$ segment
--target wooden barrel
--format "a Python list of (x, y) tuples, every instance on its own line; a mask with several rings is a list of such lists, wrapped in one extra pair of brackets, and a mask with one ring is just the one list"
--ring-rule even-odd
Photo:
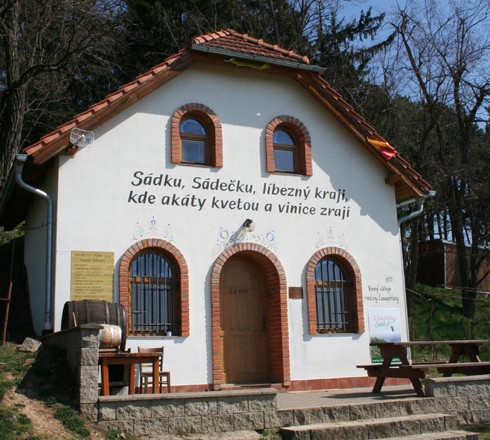
[(122, 330), (119, 325), (101, 324), (103, 328), (99, 331), (99, 348), (113, 348), (117, 347), (117, 348), (121, 347), (122, 339)]
[(125, 351), (126, 337), (126, 313), (123, 305), (100, 300), (82, 300), (78, 301), (67, 301), (64, 306), (62, 316), (62, 321), (61, 326), (62, 330), (90, 323), (112, 325), (120, 327), (120, 338), (118, 345), (122, 351)]

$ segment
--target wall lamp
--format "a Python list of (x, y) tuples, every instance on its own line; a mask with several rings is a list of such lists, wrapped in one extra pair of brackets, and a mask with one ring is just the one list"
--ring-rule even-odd
[(255, 229), (255, 224), (252, 219), (248, 219), (242, 224), (242, 228), (243, 228), (248, 232), (253, 232)]
[(95, 136), (93, 132), (77, 128), (73, 128), (70, 133), (70, 144), (76, 149), (88, 147), (95, 141)]
[(246, 234), (255, 230), (255, 225), (254, 221), (250, 219), (246, 219), (239, 229), (233, 234), (227, 244), (227, 246), (229, 246), (240, 243), (241, 242), (245, 239)]

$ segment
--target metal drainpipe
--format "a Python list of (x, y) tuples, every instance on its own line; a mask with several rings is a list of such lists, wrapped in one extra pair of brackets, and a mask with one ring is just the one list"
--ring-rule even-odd
[(398, 207), (405, 206), (411, 203), (416, 202), (416, 209), (406, 215), (399, 218), (398, 221), (399, 225), (418, 216), (423, 212), (424, 205), (425, 199), (436, 196), (436, 192), (431, 190), (427, 195), (420, 198), (416, 200), (412, 199), (406, 202), (403, 202), (398, 205)]
[(47, 204), (47, 229), (46, 270), (46, 286), (45, 307), (44, 334), (50, 333), (53, 331), (52, 314), (52, 265), (53, 243), (53, 201), (47, 193), (28, 184), (23, 180), (22, 175), (23, 169), (28, 156), (25, 154), (17, 154), (14, 163), (15, 180), (20, 187), (44, 199)]

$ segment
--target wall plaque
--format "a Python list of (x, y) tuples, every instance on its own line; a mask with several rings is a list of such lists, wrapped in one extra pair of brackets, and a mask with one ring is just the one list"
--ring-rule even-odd
[(303, 298), (303, 291), (302, 287), (289, 287), (288, 291), (289, 293), (289, 298), (292, 299), (299, 299)]
[(71, 251), (71, 292), (70, 296), (71, 300), (93, 299), (102, 300), (113, 302), (114, 256), (114, 252), (83, 251)]

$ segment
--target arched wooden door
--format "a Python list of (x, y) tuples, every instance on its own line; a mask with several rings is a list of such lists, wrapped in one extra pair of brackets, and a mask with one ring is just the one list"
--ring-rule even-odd
[(222, 383), (229, 384), (242, 384), (265, 383), (270, 382), (270, 367), (267, 302), (267, 292), (264, 274), (259, 265), (250, 257), (238, 254), (230, 258), (225, 264), (221, 272), (220, 283), (221, 330), (223, 353), (223, 364)]

